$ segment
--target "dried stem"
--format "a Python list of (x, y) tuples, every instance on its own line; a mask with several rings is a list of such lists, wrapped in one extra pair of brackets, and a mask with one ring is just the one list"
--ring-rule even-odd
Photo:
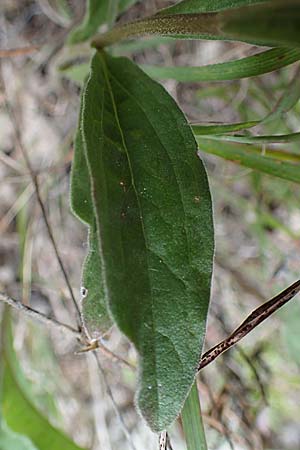
[(44, 314), (32, 308), (27, 306), (4, 293), (0, 293), (0, 300), (8, 305), (30, 317), (33, 319), (53, 328), (66, 332), (76, 338), (81, 340), (85, 346), (76, 353), (78, 354), (83, 353), (89, 351), (98, 350), (104, 355), (112, 360), (117, 361), (121, 363), (125, 366), (131, 369), (136, 369), (133, 365), (120, 356), (116, 354), (109, 349), (103, 344), (102, 339), (87, 341), (87, 337), (81, 332), (71, 326), (60, 322), (55, 319)]
[(79, 339), (83, 336), (81, 334), (78, 330), (67, 324), (62, 323), (58, 321), (54, 318), (48, 316), (30, 307), (25, 305), (19, 301), (16, 300), (3, 293), (0, 293), (0, 301), (5, 303), (10, 306), (14, 308), (35, 320), (37, 320), (41, 323), (45, 324), (47, 326), (58, 329), (71, 335)]
[(168, 432), (165, 430), (159, 434), (159, 450), (173, 450)]
[(117, 26), (105, 33), (96, 35), (92, 42), (92, 46), (98, 49), (102, 49), (115, 43), (125, 39), (146, 35), (174, 36), (175, 35), (199, 35), (211, 36), (220, 34), (218, 16), (216, 13), (208, 13), (204, 14), (180, 14), (164, 16), (159, 14), (143, 19)]
[(198, 368), (199, 371), (215, 360), (219, 356), (223, 353), (228, 350), (238, 342), (260, 324), (285, 304), (293, 298), (296, 294), (300, 292), (300, 280), (298, 280), (282, 292), (253, 311), (246, 319), (230, 336), (206, 352), (201, 358)]
[(167, 450), (167, 431), (165, 430), (159, 434), (159, 450)]
[(31, 54), (39, 50), (39, 47), (37, 46), (27, 46), (29, 47), (25, 47), (10, 49), (1, 49), (0, 52), (0, 58), (7, 58), (26, 55)]
[[(209, 350), (202, 356), (198, 366), (198, 371), (202, 370), (206, 366), (211, 363), (219, 356), (228, 350), (275, 312), (284, 305), (291, 300), (294, 296), (300, 292), (300, 280), (298, 280), (282, 292), (253, 311), (246, 319), (231, 335)], [(0, 293), (0, 300), (40, 321), (44, 323), (50, 324), (58, 328), (67, 330), (77, 337), (83, 337), (81, 333), (68, 325), (62, 324), (54, 319), (48, 317), (39, 312), (28, 307), (4, 294)], [(83, 349), (83, 351), (93, 351), (97, 348), (107, 355), (121, 362), (132, 369), (134, 368), (130, 363), (112, 352), (104, 346), (101, 340), (96, 340), (88, 343), (88, 346)]]

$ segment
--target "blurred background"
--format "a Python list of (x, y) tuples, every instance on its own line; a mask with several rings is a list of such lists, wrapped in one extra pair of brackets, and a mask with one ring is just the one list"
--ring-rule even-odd
[[(69, 179), (73, 150), (73, 139), (78, 117), (80, 88), (91, 53), (87, 43), (71, 47), (64, 44), (70, 30), (81, 19), (85, 10), (85, 2), (80, 0), (0, 0), (0, 49), (28, 49), (1, 54), (0, 135), (0, 290), (30, 306), (71, 325), (75, 325), (75, 317), (67, 288), (46, 230), (31, 178), (20, 148), (20, 139), (38, 176), (41, 197), (75, 296), (80, 299), (81, 266), (87, 250), (87, 229), (71, 214), (69, 204)], [(213, 197), (216, 232), (216, 249), (213, 288), (205, 347), (209, 348), (227, 336), (252, 310), (299, 278), (300, 254), (300, 190), (297, 184), (267, 176), (211, 155), (202, 154), (208, 173)], [(298, 297), (246, 338), (240, 344), (203, 370), (199, 378), (199, 387), (208, 442), (210, 450), (245, 449), (294, 450), (300, 449), (300, 303)], [(66, 432), (82, 447), (95, 450), (138, 449), (158, 449), (158, 441), (135, 411), (134, 402), (136, 374), (100, 352), (102, 373), (90, 355), (75, 355), (81, 347), (73, 337), (43, 326), (19, 313), (13, 313), (13, 342), (15, 351), (26, 379), (26, 388), (32, 401), (54, 426)], [(191, 122), (234, 122), (260, 119), (270, 112), (298, 69), (295, 64), (270, 74), (240, 81), (216, 83), (183, 83), (167, 80), (163, 84), (180, 105)], [(125, 55), (140, 63), (190, 66), (216, 63), (251, 55), (259, 50), (252, 46), (239, 43), (180, 41), (148, 38), (117, 45), (114, 53)], [(261, 131), (265, 134), (299, 131), (300, 101), (284, 119), (265, 126)], [(136, 361), (135, 351), (114, 327), (105, 338), (107, 347), (132, 362)], [(151, 14), (160, 8), (174, 2), (147, 0), (136, 3), (120, 20), (125, 21)], [(181, 424), (177, 422), (169, 432), (174, 450), (185, 449)], [(130, 440), (126, 438), (120, 416), (129, 430)], [(13, 110), (14, 120), (8, 114), (7, 106)], [(115, 405), (107, 391), (108, 383)], [(295, 152), (299, 151), (298, 145), (293, 143)]]

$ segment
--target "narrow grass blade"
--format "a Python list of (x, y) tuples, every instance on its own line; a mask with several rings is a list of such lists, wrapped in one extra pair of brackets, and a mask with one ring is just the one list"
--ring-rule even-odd
[[(300, 182), (299, 155), (286, 152), (277, 152), (273, 151), (271, 157), (267, 154), (263, 153), (260, 149), (244, 144), (231, 143), (215, 141), (211, 139), (207, 139), (198, 137), (197, 140), (200, 150), (212, 154), (219, 156), (231, 161), (242, 165), (265, 173), (274, 176), (298, 183)], [(293, 163), (285, 160), (291, 155), (298, 159), (298, 163)], [(275, 159), (275, 153), (277, 157)]]
[[(254, 136), (232, 135), (221, 134), (219, 135), (209, 135), (209, 138), (214, 140), (221, 141), (226, 141), (239, 143), (252, 144), (260, 144), (264, 145), (266, 144), (287, 143), (300, 142), (300, 131), (295, 133), (286, 134), (282, 135), (260, 136)], [(197, 135), (197, 132), (194, 133)], [(300, 157), (300, 153), (298, 156)]]
[(182, 82), (205, 82), (233, 80), (261, 75), (267, 73), (274, 71), (300, 60), (300, 49), (289, 49), (275, 48), (247, 57), (238, 60), (198, 67), (181, 67), (171, 66), (167, 67), (148, 65), (142, 65), (141, 67), (149, 76), (159, 79), (173, 79)]
[(298, 103), (300, 96), (300, 67), (296, 72), (288, 87), (285, 89), (284, 93), (278, 102), (275, 108), (261, 123), (268, 123), (279, 118), (284, 114), (290, 110)]
[(184, 431), (187, 445), (187, 450), (206, 450), (208, 449), (206, 441), (205, 432), (203, 423), (202, 418), (199, 398), (197, 386), (197, 382), (195, 381), (185, 403), (181, 414), (183, 426)]
[(251, 128), (259, 124), (260, 124), (261, 121), (250, 121), (246, 122), (234, 123), (228, 124), (224, 124), (202, 125), (198, 124), (196, 125), (192, 125), (192, 129), (194, 133), (196, 136), (207, 135), (218, 135), (224, 133), (242, 130), (245, 129)]

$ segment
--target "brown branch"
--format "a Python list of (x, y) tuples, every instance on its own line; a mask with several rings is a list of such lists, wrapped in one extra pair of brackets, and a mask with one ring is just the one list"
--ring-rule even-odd
[(0, 292), (0, 302), (4, 302), (11, 307), (23, 313), (29, 317), (47, 326), (58, 329), (69, 334), (78, 339), (86, 346), (81, 349), (75, 353), (80, 354), (89, 351), (93, 351), (98, 350), (107, 357), (113, 360), (115, 360), (123, 364), (127, 367), (131, 369), (136, 369), (133, 365), (123, 358), (113, 352), (103, 344), (101, 339), (96, 339), (88, 342), (86, 336), (76, 329), (71, 326), (67, 324), (62, 323), (54, 318), (48, 316), (43, 313), (25, 305), (21, 302), (10, 297), (6, 294)]
[(167, 431), (165, 430), (159, 434), (159, 450), (167, 450)]
[(10, 49), (0, 49), (0, 58), (8, 58), (13, 57), (26, 55), (31, 54), (39, 50), (39, 47), (37, 46), (27, 46), (29, 47), (25, 47)]
[(37, 320), (47, 326), (53, 327), (69, 334), (72, 334), (72, 336), (80, 339), (82, 336), (80, 332), (76, 329), (69, 325), (62, 323), (58, 321), (54, 318), (48, 316), (43, 313), (36, 310), (12, 298), (5, 294), (0, 292), (0, 301), (3, 302), (17, 310), (32, 318)]
[(165, 430), (159, 434), (158, 440), (159, 446), (159, 450), (173, 450), (172, 443), (171, 445), (170, 437), (167, 431)]
[(97, 338), (99, 339), (94, 339), (90, 341), (86, 347), (84, 347), (77, 352), (77, 354), (80, 354), (100, 349), (102, 353), (108, 357), (113, 360), (116, 360), (120, 362), (125, 366), (126, 366), (131, 369), (136, 369), (136, 367), (123, 358), (121, 356), (117, 355), (109, 349), (102, 343), (102, 338)]
[(300, 280), (298, 280), (282, 292), (253, 311), (246, 319), (231, 335), (209, 350), (202, 356), (198, 366), (198, 371), (199, 371), (215, 360), (218, 356), (227, 351), (261, 323), (269, 317), (280, 308), (293, 298), (296, 294), (300, 292)]

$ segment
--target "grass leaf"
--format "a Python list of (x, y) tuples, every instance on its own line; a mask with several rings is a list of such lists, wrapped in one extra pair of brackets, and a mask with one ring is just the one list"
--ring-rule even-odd
[(195, 381), (189, 394), (185, 402), (182, 412), (182, 420), (184, 432), (187, 444), (187, 450), (208, 450), (202, 418), (198, 390), (196, 381)]
[(234, 80), (261, 75), (281, 68), (300, 60), (300, 49), (288, 49), (277, 48), (265, 51), (252, 56), (246, 57), (238, 60), (198, 67), (187, 66), (183, 67), (177, 66), (167, 67), (148, 65), (142, 65), (141, 67), (146, 73), (152, 77), (160, 79), (174, 79), (181, 82), (206, 82), (217, 81)]
[[(279, 143), (291, 143), (300, 141), (300, 132), (295, 132), (297, 133), (293, 133), (282, 135), (259, 136), (229, 135), (224, 134), (214, 135), (210, 135), (209, 138), (214, 140), (223, 141), (242, 143), (249, 144), (262, 144), (260, 145)], [(300, 161), (300, 152), (298, 155)]]
[[(229, 143), (201, 137), (197, 137), (197, 141), (199, 146), (199, 150), (222, 157), (223, 158), (242, 165), (265, 173), (274, 176), (298, 183), (300, 183), (299, 156), (300, 155), (292, 153), (271, 151), (271, 153), (266, 150), (263, 152), (261, 148), (257, 148), (244, 144)], [(299, 162), (297, 163), (287, 162), (290, 160)]]

